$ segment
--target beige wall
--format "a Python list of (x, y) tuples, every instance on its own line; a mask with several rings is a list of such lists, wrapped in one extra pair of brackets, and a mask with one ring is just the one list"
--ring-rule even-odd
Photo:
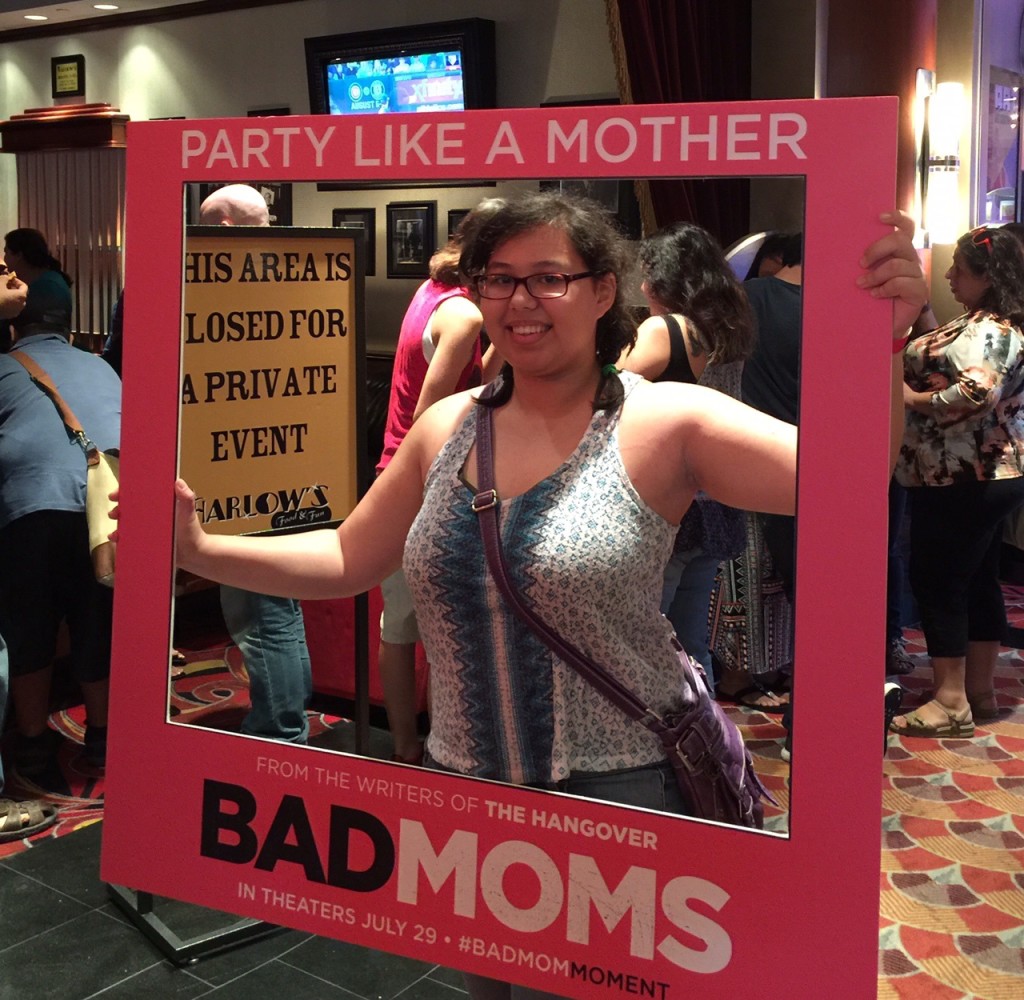
[[(135, 120), (176, 115), (201, 118), (243, 115), (252, 108), (286, 105), (301, 113), (308, 109), (303, 46), (304, 37), (443, 19), (480, 15), (497, 21), (497, 97), (500, 106), (535, 106), (547, 99), (616, 93), (614, 67), (606, 36), (604, 0), (448, 0), (443, 13), (427, 14), (422, 4), (400, 0), (378, 0), (370, 5), (349, 0), (302, 0), (292, 3), (126, 28), (0, 45), (0, 118), (49, 103), (49, 61), (51, 56), (83, 53), (87, 66), (87, 101), (103, 101), (119, 107)], [(753, 85), (755, 98), (790, 98), (814, 96), (817, 21), (830, 5), (822, 0), (758, 0), (753, 6)], [(938, 0), (937, 79), (960, 79), (972, 91), (975, 11), (983, 0)], [(329, 225), (333, 207), (375, 207), (382, 221), (386, 202), (426, 197), (422, 189), (323, 193), (311, 187), (295, 190), (295, 222), (304, 225)], [(796, 228), (802, 224), (802, 183), (775, 182), (754, 184), (751, 228)], [(370, 279), (368, 305), (369, 342), (376, 347), (391, 343), (414, 280)], [(17, 222), (13, 157), (0, 156), (0, 224)], [(949, 247), (938, 247), (933, 260), (933, 296), (940, 318), (956, 309), (941, 278), (949, 262)], [(991, 38), (1017, 33), (998, 28), (1024, 6), (1024, 0), (984, 0)], [(494, 189), (435, 189), (441, 225), (449, 208), (469, 208), (480, 195), (495, 193)], [(962, 148), (961, 198), (965, 229), (969, 227), (971, 124), (965, 121)]]
[[(81, 53), (86, 57), (87, 102), (109, 102), (136, 120), (174, 116), (197, 118), (244, 116), (251, 108), (287, 106), (296, 114), (309, 112), (304, 56), (305, 37), (475, 16), (496, 21), (497, 104), (504, 107), (534, 107), (549, 99), (616, 94), (616, 83), (602, 0), (447, 0), (442, 10), (406, 0), (303, 0), (297, 2), (163, 22), (151, 25), (0, 44), (0, 118), (51, 103), (49, 76), (51, 56)], [(439, 232), (445, 228), (448, 208), (469, 208), (482, 197), (498, 193), (492, 188), (318, 192), (312, 184), (294, 188), (294, 222), (298, 225), (330, 225), (333, 207), (375, 207), (381, 229), (387, 201), (437, 199)], [(418, 282), (414, 279), (384, 279), (383, 238), (378, 236), (378, 277), (367, 279), (367, 339), (370, 350), (393, 346), (403, 311)], [(14, 157), (0, 155), (0, 225), (16, 222)]]
[[(984, 153), (987, 149), (983, 112), (988, 100), (988, 70), (992, 65), (1018, 73), (1022, 72), (1019, 29), (1024, 11), (1024, 0), (938, 0), (937, 81), (956, 81), (964, 84), (967, 107), (974, 109), (973, 115), (965, 116), (960, 136), (959, 219), (958, 231), (965, 232), (982, 221), (981, 208), (985, 192)], [(960, 313), (962, 309), (949, 292), (944, 275), (951, 262), (953, 246), (939, 245), (933, 248), (931, 263), (932, 304), (938, 319), (942, 322)]]

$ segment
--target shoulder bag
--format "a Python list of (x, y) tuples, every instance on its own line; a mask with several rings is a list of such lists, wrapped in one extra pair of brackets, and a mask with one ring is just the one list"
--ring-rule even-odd
[(32, 380), (54, 403), (67, 429), (83, 449), (87, 462), (86, 497), (86, 512), (89, 531), (89, 543), (94, 572), (99, 583), (112, 587), (114, 583), (116, 546), (108, 537), (117, 524), (109, 518), (110, 501), (109, 494), (118, 487), (119, 462), (117, 449), (102, 451), (92, 442), (44, 369), (23, 351), (11, 351), (10, 356), (15, 357), (27, 370)]
[(608, 671), (557, 634), (530, 608), (508, 577), (502, 552), (497, 520), (498, 495), (494, 487), (491, 408), (477, 404), (476, 429), (478, 491), (471, 504), (478, 517), (489, 569), (512, 611), (558, 656), (626, 715), (646, 727), (657, 736), (674, 770), (682, 796), (694, 817), (759, 829), (763, 828), (763, 798), (772, 799), (754, 772), (752, 761), (737, 727), (729, 720), (709, 694), (702, 667), (690, 658), (673, 636), (673, 641), (680, 663), (682, 682), (678, 697), (679, 707), (664, 716), (654, 712)]

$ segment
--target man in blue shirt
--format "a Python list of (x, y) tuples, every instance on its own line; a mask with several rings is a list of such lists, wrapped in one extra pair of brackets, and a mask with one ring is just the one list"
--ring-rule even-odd
[(121, 380), (99, 357), (73, 349), (66, 333), (32, 327), (14, 331), (14, 347), (0, 359), (0, 632), (6, 641), (17, 739), (14, 748), (16, 770), (26, 778), (43, 774), (53, 762), (62, 739), (48, 726), (50, 690), (60, 622), (68, 622), (71, 670), (81, 689), (87, 716), (84, 759), (94, 767), (105, 766), (112, 602), (110, 590), (96, 582), (90, 555), (85, 511), (86, 455), (78, 441), (69, 434), (56, 407), (16, 358), (23, 352), (45, 371), (98, 448), (105, 450), (119, 446)]
[[(32, 836), (50, 827), (56, 819), (56, 809), (52, 804), (35, 800), (17, 801), (0, 797), (0, 843)], [(0, 323), (5, 324), (22, 310), (26, 301), (27, 285), (13, 273), (0, 276)], [(0, 634), (0, 728), (5, 717), (8, 697), (8, 656), (6, 643)], [(0, 796), (4, 787), (3, 763), (0, 758)]]

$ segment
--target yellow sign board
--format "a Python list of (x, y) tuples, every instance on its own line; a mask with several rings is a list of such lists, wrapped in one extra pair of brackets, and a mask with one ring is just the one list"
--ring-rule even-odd
[(195, 491), (198, 515), (209, 533), (244, 534), (298, 529), (340, 522), (359, 499), (359, 425), (363, 338), (359, 326), (355, 240), (339, 230), (214, 226), (189, 228), (186, 236), (179, 470)]

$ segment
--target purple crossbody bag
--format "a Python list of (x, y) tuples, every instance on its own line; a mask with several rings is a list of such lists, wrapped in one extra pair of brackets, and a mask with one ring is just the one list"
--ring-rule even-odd
[(708, 691), (703, 668), (689, 657), (673, 636), (674, 646), (678, 654), (682, 677), (678, 708), (662, 716), (652, 710), (614, 676), (560, 636), (536, 615), (509, 580), (502, 552), (497, 517), (498, 496), (494, 488), (491, 407), (477, 405), (476, 424), (478, 491), (471, 504), (478, 517), (485, 551), (491, 574), (512, 611), (559, 657), (630, 718), (642, 724), (657, 736), (676, 776), (680, 791), (691, 815), (728, 824), (761, 829), (763, 824), (762, 798), (771, 798), (758, 778), (738, 728), (727, 718)]

